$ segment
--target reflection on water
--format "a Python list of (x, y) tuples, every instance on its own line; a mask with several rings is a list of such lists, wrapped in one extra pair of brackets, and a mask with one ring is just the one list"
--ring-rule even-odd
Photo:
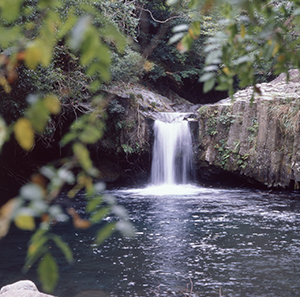
[[(108, 296), (166, 296), (166, 292), (181, 292), (192, 282), (195, 296), (219, 296), (220, 287), (223, 296), (297, 296), (300, 291), (300, 200), (290, 194), (270, 194), (263, 192), (243, 190), (222, 190), (189, 186), (189, 193), (179, 193), (183, 189), (172, 186), (172, 195), (163, 195), (163, 189), (159, 189), (157, 193), (149, 192), (149, 188), (140, 190), (124, 189), (111, 191), (128, 210), (136, 229), (136, 237), (132, 239), (122, 238), (116, 234), (99, 247), (93, 244), (93, 231), (78, 231), (69, 226), (57, 226), (56, 231), (61, 233), (64, 239), (70, 242), (77, 262), (72, 266), (66, 265), (62, 257), (59, 261), (62, 270), (59, 285), (55, 294), (61, 297), (73, 296), (83, 291), (106, 292)], [(24, 258), (17, 260), (18, 247), (20, 256), (24, 257), (24, 246), (20, 246), (19, 240), (12, 234), (1, 243), (0, 286), (24, 277), (16, 273)]]

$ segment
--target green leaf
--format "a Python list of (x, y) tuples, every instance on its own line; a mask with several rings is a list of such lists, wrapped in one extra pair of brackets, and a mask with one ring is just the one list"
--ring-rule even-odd
[(39, 40), (35, 40), (27, 44), (27, 48), (25, 50), (25, 60), (24, 60), (27, 67), (31, 69), (35, 69), (41, 61), (43, 53), (42, 52), (42, 48)]
[(113, 41), (116, 45), (119, 52), (123, 52), (127, 44), (125, 36), (122, 34), (120, 32), (113, 24), (107, 24), (106, 26), (101, 32), (105, 39), (108, 39)]
[(49, 112), (44, 103), (42, 100), (39, 100), (35, 103), (28, 109), (27, 114), (27, 115), (31, 122), (35, 130), (39, 132), (43, 132), (45, 128), (47, 122), (49, 118)]
[(6, 140), (7, 136), (8, 132), (7, 134), (7, 127), (5, 122), (0, 116), (0, 152), (1, 150), (1, 149)]
[(183, 31), (187, 31), (189, 27), (187, 24), (181, 24), (176, 26), (171, 30), (175, 33)]
[(20, 13), (20, 8), (23, 1), (24, 0), (9, 0), (11, 1), (5, 0), (1, 0), (0, 3), (1, 12), (1, 16), (4, 21), (11, 22), (15, 21), (18, 17)]
[(72, 263), (73, 261), (74, 260), (72, 251), (68, 245), (57, 235), (52, 235), (52, 239), (56, 244), (58, 248), (62, 251), (66, 259), (69, 263)]
[(86, 211), (90, 213), (90, 212), (94, 211), (97, 207), (103, 203), (103, 200), (101, 196), (95, 196), (97, 197), (93, 197), (88, 203), (86, 207)]
[(181, 39), (186, 33), (182, 32), (181, 32), (179, 33), (178, 33), (174, 35), (169, 39), (168, 44), (170, 44), (170, 45), (175, 43)]
[(41, 281), (43, 289), (45, 292), (49, 293), (53, 291), (57, 283), (59, 276), (58, 267), (56, 262), (52, 255), (48, 252), (42, 259), (39, 264), (37, 269), (40, 281)]
[(23, 230), (27, 230), (32, 231), (35, 229), (35, 224), (34, 217), (29, 215), (22, 214), (18, 214), (14, 219), (14, 221), (17, 227)]
[(116, 229), (124, 236), (129, 237), (133, 237), (135, 235), (135, 231), (131, 222), (126, 220), (121, 220), (116, 223)]
[(59, 0), (40, 0), (38, 6), (42, 9), (53, 7), (60, 7), (62, 6), (62, 2)]
[(97, 234), (96, 238), (95, 243), (99, 245), (103, 243), (106, 239), (110, 237), (111, 235), (115, 230), (116, 223), (108, 223), (110, 224), (106, 224), (102, 229), (101, 228)]
[(203, 92), (206, 93), (213, 89), (213, 88), (215, 84), (215, 78), (213, 78), (207, 81), (205, 81), (203, 88)]
[(26, 261), (23, 268), (23, 272), (27, 272), (32, 266), (41, 256), (47, 252), (48, 248), (46, 245), (48, 238), (46, 232), (46, 230), (40, 229), (38, 229), (31, 238), (26, 257)]
[(71, 9), (68, 16), (61, 26), (60, 27), (57, 35), (58, 39), (60, 39), (64, 37), (75, 25), (77, 20), (77, 18), (74, 14), (74, 9)]
[(46, 95), (43, 101), (45, 106), (49, 112), (56, 115), (60, 113), (61, 109), (60, 102), (57, 96), (52, 94), (47, 94), (49, 95)]
[(73, 146), (73, 151), (75, 155), (78, 159), (83, 169), (87, 171), (92, 168), (92, 161), (91, 161), (89, 152), (86, 147), (79, 143), (75, 143)]
[(77, 23), (73, 28), (69, 41), (69, 43), (70, 47), (74, 50), (79, 50), (80, 47), (84, 39), (86, 31), (87, 31), (92, 22), (92, 20), (91, 16), (84, 16), (80, 18)]
[(200, 0), (190, 0), (189, 3), (189, 8), (192, 9), (197, 8), (199, 6), (200, 2)]
[(5, 48), (12, 43), (17, 41), (20, 40), (22, 35), (21, 34), (20, 28), (17, 26), (15, 26), (11, 28), (0, 27), (0, 44), (2, 48)]
[(245, 55), (243, 56), (242, 56), (235, 60), (235, 64), (239, 65), (240, 64), (250, 61), (251, 59), (249, 55)]
[(214, 73), (210, 72), (211, 73), (206, 73), (200, 77), (199, 81), (201, 82), (205, 82), (213, 78), (215, 75)]
[(76, 133), (71, 132), (66, 134), (65, 134), (60, 142), (61, 145), (64, 146), (66, 145), (73, 140), (77, 138), (77, 137)]
[(178, 2), (180, 1), (178, 0), (167, 0), (167, 4), (169, 5), (173, 5), (177, 3)]
[(34, 138), (35, 134), (30, 121), (28, 119), (24, 118), (19, 118), (15, 124), (14, 127), (14, 133), (17, 140), (19, 144), (22, 148), (26, 150), (30, 150), (33, 147), (34, 143)]
[(216, 50), (212, 52), (210, 52), (206, 58), (206, 61), (205, 62), (207, 65), (212, 64), (217, 64), (221, 62), (220, 57), (222, 57), (222, 50), (218, 49), (219, 50)]
[(195, 36), (199, 36), (201, 31), (200, 22), (198, 21), (196, 21), (191, 24), (191, 25), (193, 32)]
[(21, 197), (27, 200), (40, 200), (44, 197), (44, 193), (42, 188), (38, 185), (33, 183), (29, 183), (25, 185), (20, 189), (20, 193)]
[(97, 223), (103, 220), (103, 218), (104, 218), (110, 213), (110, 209), (107, 207), (103, 207), (101, 208), (91, 215), (90, 219), (93, 223)]

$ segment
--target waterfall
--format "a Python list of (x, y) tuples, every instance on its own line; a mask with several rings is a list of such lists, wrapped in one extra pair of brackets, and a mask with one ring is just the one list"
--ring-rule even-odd
[(192, 146), (192, 139), (188, 121), (183, 118), (188, 114), (176, 113), (162, 113), (161, 118), (156, 120), (154, 124), (154, 140), (151, 173), (151, 183), (154, 185), (169, 184), (167, 185), (184, 184), (189, 182), (190, 177), (192, 170), (192, 157), (193, 153)]

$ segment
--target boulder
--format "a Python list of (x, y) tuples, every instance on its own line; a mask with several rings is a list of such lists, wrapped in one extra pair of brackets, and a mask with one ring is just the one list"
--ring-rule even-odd
[(0, 296), (3, 297), (54, 297), (54, 296), (46, 294), (39, 292), (36, 286), (32, 281), (28, 280), (22, 280), (17, 282), (16, 282), (2, 287), (0, 291)]

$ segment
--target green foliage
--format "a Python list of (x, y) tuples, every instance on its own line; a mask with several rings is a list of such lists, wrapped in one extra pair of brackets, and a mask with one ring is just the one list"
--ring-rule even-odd
[[(200, 79), (204, 84), (204, 91), (208, 92), (216, 86), (216, 90), (228, 90), (231, 96), (234, 92), (235, 87), (234, 84), (237, 79), (239, 83), (239, 87), (243, 88), (249, 85), (253, 85), (260, 80), (259, 76), (265, 71), (271, 72), (277, 74), (284, 72), (287, 73), (291, 67), (300, 68), (299, 41), (299, 37), (298, 30), (300, 22), (299, 13), (300, 6), (299, 1), (261, 1), (257, 0), (251, 1), (220, 1), (193, 0), (188, 1), (190, 8), (195, 9), (197, 15), (199, 19), (199, 27), (197, 24), (197, 29), (201, 29), (202, 20), (201, 19), (203, 15), (209, 15), (216, 7), (222, 15), (221, 25), (224, 29), (215, 33), (207, 39), (205, 47), (206, 56), (204, 72)], [(181, 46), (183, 52), (190, 49), (191, 40), (192, 36), (191, 32), (198, 33), (194, 28), (197, 23), (191, 23), (189, 30), (182, 38), (180, 42)], [(182, 1), (170, 1), (173, 5)], [(256, 87), (255, 92), (261, 92)]]
[(142, 76), (144, 72), (144, 68), (143, 67), (144, 63), (144, 59), (142, 57), (139, 53), (134, 51), (128, 47), (123, 55), (117, 53), (113, 53), (113, 60), (112, 64), (110, 68), (112, 75), (112, 82), (119, 82), (121, 81), (127, 83), (133, 83), (138, 81)]
[[(61, 146), (70, 145), (73, 154), (69, 157), (58, 162), (59, 166), (45, 166), (36, 174), (31, 183), (24, 185), (20, 190), (19, 196), (11, 200), (1, 208), (1, 221), (5, 227), (0, 229), (0, 237), (5, 236), (11, 222), (23, 230), (35, 231), (30, 241), (24, 268), (25, 272), (37, 262), (37, 271), (44, 290), (50, 292), (54, 289), (59, 277), (57, 263), (51, 253), (53, 243), (62, 253), (70, 264), (73, 260), (72, 249), (50, 230), (53, 222), (62, 223), (72, 218), (74, 227), (85, 229), (99, 222), (110, 213), (115, 214), (115, 222), (108, 224), (98, 230), (95, 240), (99, 245), (113, 232), (117, 230), (127, 235), (132, 234), (133, 230), (128, 221), (127, 212), (121, 207), (116, 205), (115, 199), (100, 194), (104, 187), (96, 182), (99, 172), (94, 166), (87, 146), (96, 143), (103, 135), (105, 114), (103, 109), (105, 105), (101, 97), (91, 95), (100, 89), (102, 82), (110, 79), (111, 51), (121, 51), (125, 49), (126, 39), (116, 25), (121, 19), (109, 17), (113, 10), (103, 10), (108, 4), (101, 1), (69, 1), (43, 0), (35, 1), (13, 0), (14, 2), (0, 1), (0, 82), (4, 95), (1, 103), (5, 108), (0, 112), (18, 109), (17, 112), (9, 111), (0, 118), (0, 147), (12, 132), (21, 147), (29, 152), (35, 144), (35, 133), (44, 134), (51, 116), (59, 115), (62, 105), (71, 103), (74, 109), (79, 101), (83, 106), (84, 115), (77, 118), (61, 141)], [(74, 208), (68, 208), (66, 214), (60, 205), (55, 203), (55, 199), (65, 185), (72, 189), (67, 193), (70, 198), (74, 197), (81, 189), (85, 189), (89, 219), (82, 219)], [(128, 12), (133, 10), (133, 6), (111, 1), (110, 5), (118, 4), (118, 11)], [(123, 28), (123, 31), (129, 30), (134, 38), (134, 22)], [(123, 24), (132, 19), (129, 13)], [(89, 104), (84, 106), (88, 100)]]
[[(142, 13), (145, 20), (146, 18), (149, 25), (144, 31), (142, 30), (139, 37), (139, 42), (145, 58), (153, 63), (152, 67), (146, 70), (144, 79), (156, 85), (158, 81), (164, 84), (168, 81), (168, 84), (174, 83), (179, 86), (184, 85), (186, 79), (196, 80), (201, 73), (201, 67), (204, 63), (204, 59), (202, 53), (203, 43), (202, 39), (197, 40), (193, 43), (190, 51), (185, 53), (180, 53), (173, 45), (183, 34), (188, 27), (186, 23), (190, 24), (191, 17), (185, 5), (173, 8), (165, 4), (165, 1), (146, 1), (145, 6), (146, 12)], [(151, 10), (151, 16), (149, 12)]]

